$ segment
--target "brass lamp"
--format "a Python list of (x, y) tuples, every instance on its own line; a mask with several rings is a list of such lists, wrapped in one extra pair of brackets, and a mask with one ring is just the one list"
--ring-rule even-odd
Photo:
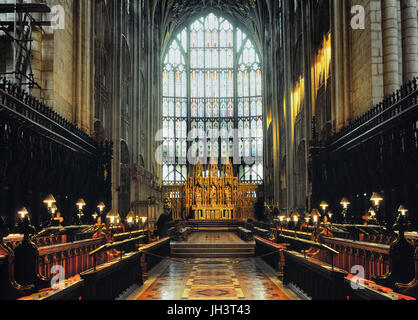
[(20, 209), (17, 213), (20, 217), (23, 220), (28, 214), (29, 216), (29, 213), (27, 209), (25, 208), (27, 207), (24, 207)]
[(145, 229), (145, 223), (147, 222), (148, 218), (144, 216), (140, 218), (142, 219), (141, 220), (143, 225), (143, 229)]
[(291, 216), (292, 221), (295, 222), (296, 225), (299, 221), (301, 215), (297, 212), (294, 212)]
[(111, 211), (109, 211), (107, 215), (106, 214), (106, 218), (108, 219), (110, 225), (112, 225), (116, 223), (116, 220), (118, 216), (112, 209)]
[(300, 218), (300, 214), (298, 212), (294, 212), (291, 216), (291, 220), (294, 222), (295, 230), (295, 236), (297, 231), (297, 226)]
[(374, 206), (378, 207), (383, 200), (383, 198), (377, 193), (375, 191), (370, 199), (374, 204)]
[(343, 219), (343, 223), (348, 223), (348, 219), (347, 214), (348, 210), (348, 206), (351, 204), (347, 198), (343, 198), (340, 203), (342, 205), (343, 209), (342, 215)]
[(116, 224), (119, 225), (121, 221), (120, 215), (117, 211), (116, 216)]
[(135, 220), (135, 215), (133, 211), (130, 211), (127, 216), (126, 219), (126, 220), (130, 227), (132, 227), (133, 224), (134, 226)]
[(409, 221), (407, 213), (409, 211), (402, 205), (401, 205), (398, 210), (399, 214), (393, 227), (393, 229), (399, 231), (399, 234), (400, 238), (404, 238), (404, 232), (408, 230), (412, 227), (411, 221)]
[(326, 213), (326, 209), (327, 209), (329, 205), (324, 201), (322, 201), (320, 205), (320, 206), (324, 212), (324, 215)]
[(282, 212), (280, 212), (278, 216), (278, 218), (281, 224), (285, 221), (287, 216)]
[(348, 206), (351, 204), (348, 199), (344, 198), (343, 198), (340, 203), (343, 207), (343, 209), (348, 209)]
[(82, 211), (84, 207), (85, 205), (86, 207), (86, 204), (84, 200), (82, 199), (81, 199), (77, 201), (76, 206), (78, 207), (79, 211)]
[(398, 211), (402, 216), (406, 216), (406, 215), (408, 211), (403, 205), (401, 205), (398, 210)]
[(43, 203), (47, 206), (48, 212), (50, 215), (50, 216), (51, 221), (54, 217), (53, 207), (56, 202), (56, 201), (53, 195), (51, 194), (44, 199)]
[(45, 203), (47, 205), (48, 209), (52, 208), (52, 207), (54, 203), (55, 205), (56, 201), (53, 195), (52, 194), (48, 195), (44, 200), (43, 203)]
[(378, 223), (376, 216), (376, 212), (374, 208), (372, 206), (368, 211), (367, 223), (374, 225), (377, 225)]
[(312, 214), (311, 214), (313, 222), (318, 225), (320, 222), (321, 216), (320, 212), (316, 209), (313, 209)]
[(374, 217), (374, 219), (377, 225), (378, 225), (382, 222), (380, 218), (379, 212), (380, 204), (383, 200), (382, 196), (379, 194), (375, 192), (371, 195), (373, 196), (369, 199), (372, 201), (374, 207), (373, 210), (375, 214)]
[(105, 207), (106, 207), (104, 203), (102, 201), (97, 207), (99, 210), (100, 214), (103, 214)]
[(84, 215), (84, 213), (82, 211), (84, 207), (86, 204), (84, 200), (82, 199), (81, 199), (76, 202), (76, 205), (78, 208), (79, 213), (77, 214), (78, 218), (78, 222), (81, 226), (82, 222), (82, 218)]
[(281, 212), (278, 215), (278, 219), (280, 224), (281, 230), (281, 231), (283, 230), (283, 226), (284, 222), (285, 221), (287, 216), (286, 215), (285, 213)]
[(307, 224), (309, 224), (312, 218), (311, 214), (310, 213), (306, 213), (304, 218)]
[(50, 208), (52, 209), (50, 209), (52, 214), (54, 215), (58, 210), (57, 206), (55, 204)]

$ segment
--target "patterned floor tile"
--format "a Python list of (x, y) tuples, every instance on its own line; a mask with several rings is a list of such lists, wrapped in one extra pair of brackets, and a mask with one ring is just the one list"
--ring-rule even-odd
[(288, 300), (286, 294), (277, 286), (266, 275), (257, 265), (254, 259), (185, 259), (182, 261), (171, 261), (167, 268), (155, 282), (144, 292), (139, 296), (138, 300), (245, 300)]

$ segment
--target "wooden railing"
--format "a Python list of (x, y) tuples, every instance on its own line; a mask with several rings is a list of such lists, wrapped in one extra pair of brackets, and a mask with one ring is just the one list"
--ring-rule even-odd
[(278, 277), (283, 277), (284, 260), (284, 256), (283, 252), (287, 249), (285, 246), (274, 243), (262, 238), (255, 236), (254, 238), (256, 242), (256, 246), (255, 251), (256, 256), (262, 259), (277, 272)]
[[(94, 258), (88, 255), (91, 252), (104, 244), (104, 238), (99, 238), (97, 239), (92, 239), (60, 244), (56, 245), (39, 248), (39, 270), (42, 275), (49, 279), (51, 278), (51, 271), (52, 267), (58, 265), (64, 268), (66, 278), (74, 276), (94, 267)], [(97, 257), (97, 263), (101, 264), (107, 262), (107, 255), (104, 253)]]
[(253, 229), (253, 233), (258, 236), (263, 238), (268, 239), (270, 237), (271, 231), (269, 230), (258, 227), (254, 227)]
[[(354, 240), (349, 240), (352, 239), (363, 239), (362, 232), (366, 232), (377, 228), (372, 227), (368, 228), (363, 226), (351, 226), (350, 239), (346, 239), (334, 237), (329, 237), (321, 235), (320, 242), (334, 249), (339, 252), (334, 261), (335, 266), (349, 272), (353, 266), (360, 265), (364, 267), (365, 271), (365, 278), (370, 280), (375, 276), (383, 276), (389, 272), (389, 244), (385, 244)], [(284, 229), (282, 230), (278, 229), (276, 242), (280, 242), (278, 237), (281, 235), (289, 236), (307, 240), (312, 239), (312, 233), (288, 230)], [(313, 257), (330, 264), (329, 258), (320, 251)], [(416, 246), (416, 235), (413, 233), (404, 235), (410, 243)], [(368, 229), (364, 231), (361, 227)]]
[(162, 239), (153, 243), (146, 245), (140, 248), (140, 252), (144, 253), (143, 254), (142, 261), (142, 269), (145, 278), (147, 276), (148, 272), (164, 259), (170, 255), (170, 238), (168, 237), (163, 239)]
[(93, 259), (93, 268), (96, 269), (97, 265), (100, 264), (99, 260), (101, 255), (106, 254), (110, 251), (113, 250), (122, 258), (126, 252), (127, 253), (137, 251), (141, 243), (146, 240), (146, 236), (142, 235), (135, 238), (128, 239), (112, 243), (105, 244), (89, 252), (89, 257)]
[(305, 255), (304, 256), (316, 257), (320, 256), (322, 261), (325, 263), (329, 263), (333, 268), (335, 264), (335, 257), (340, 253), (327, 245), (321, 243), (303, 239), (300, 239), (296, 237), (286, 236), (282, 234), (277, 236), (279, 243), (283, 243), (287, 245), (289, 250), (301, 252)]
[(414, 78), (390, 96), (386, 97), (382, 102), (374, 107), (366, 113), (335, 134), (329, 142), (329, 145), (333, 151), (337, 151), (345, 146), (349, 143), (353, 144), (355, 139), (360, 139), (366, 135), (366, 133), (369, 139), (371, 132), (379, 132), (383, 126), (387, 124), (389, 120), (393, 120), (395, 118), (408, 117), (408, 113), (412, 112), (418, 102), (418, 78)]
[(62, 117), (51, 108), (47, 106), (22, 89), (17, 85), (5, 79), (0, 77), (0, 109), (4, 109), (11, 116), (18, 116), (25, 119), (30, 124), (35, 125), (47, 135), (53, 137), (63, 143), (84, 152), (91, 154), (95, 154), (98, 147), (97, 142), (86, 133), (73, 124)]
[[(389, 245), (377, 244), (367, 242), (363, 242), (327, 237), (322, 237), (322, 242), (340, 252), (336, 257), (334, 262), (337, 267), (349, 272), (353, 266), (360, 265), (364, 267), (365, 273), (365, 278), (370, 280), (374, 276), (382, 276), (389, 272)], [(321, 260), (325, 258), (320, 254), (316, 257)]]

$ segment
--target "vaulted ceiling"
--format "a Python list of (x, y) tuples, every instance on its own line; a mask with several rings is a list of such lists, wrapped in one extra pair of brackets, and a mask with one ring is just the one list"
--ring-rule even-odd
[(159, 25), (163, 51), (172, 35), (186, 22), (192, 17), (205, 11), (212, 10), (217, 12), (228, 18), (233, 19), (239, 24), (245, 27), (258, 45), (261, 45), (261, 38), (264, 34), (263, 24), (269, 17), (269, 6), (272, 0), (153, 0), (152, 13), (151, 11), (153, 21)]

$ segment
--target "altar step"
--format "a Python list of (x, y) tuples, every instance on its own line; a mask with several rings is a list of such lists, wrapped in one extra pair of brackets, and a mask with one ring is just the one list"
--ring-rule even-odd
[(181, 244), (171, 243), (171, 257), (178, 258), (247, 258), (255, 256), (255, 243), (241, 244)]
[(232, 231), (237, 229), (241, 224), (241, 223), (234, 220), (191, 220), (187, 222), (187, 226), (191, 227), (193, 230), (198, 231)]

